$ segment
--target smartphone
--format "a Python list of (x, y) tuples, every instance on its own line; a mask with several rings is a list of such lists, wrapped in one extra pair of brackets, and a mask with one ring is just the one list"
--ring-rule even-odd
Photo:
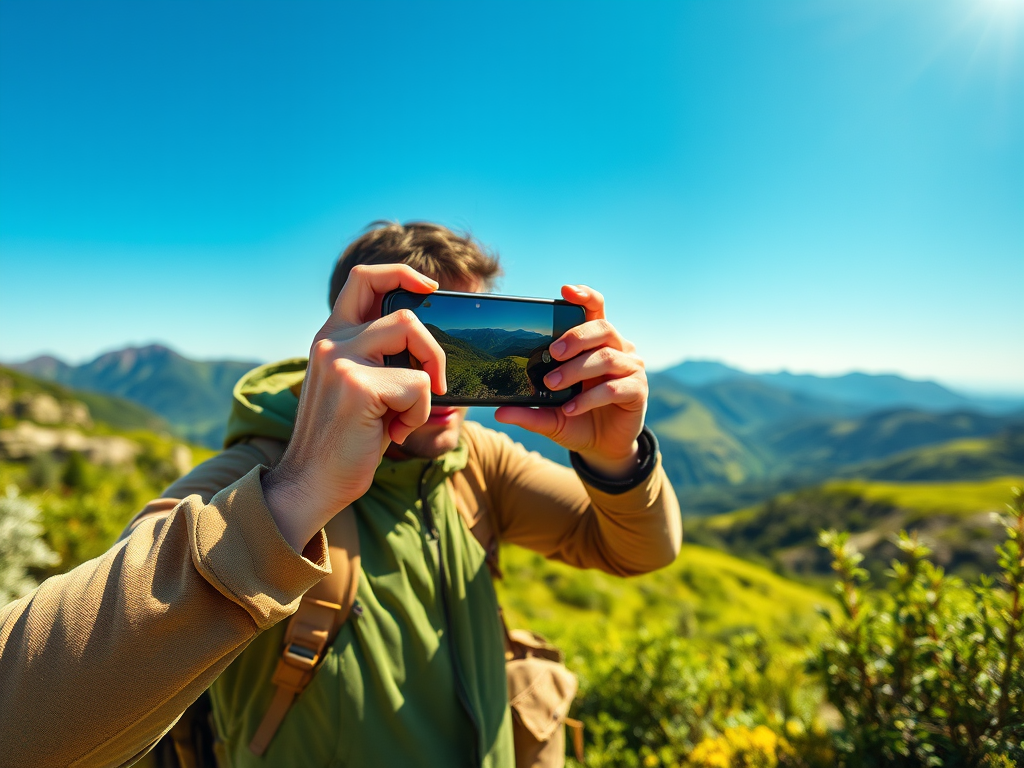
[[(399, 289), (384, 295), (381, 314), (407, 309), (415, 313), (441, 346), (446, 356), (447, 394), (431, 398), (437, 404), (465, 406), (559, 406), (582, 392), (582, 383), (554, 392), (544, 386), (543, 377), (562, 363), (551, 358), (549, 346), (569, 329), (586, 321), (583, 308), (565, 301), (484, 294), (440, 291), (429, 294), (419, 294)], [(413, 367), (418, 365), (407, 352), (385, 358), (388, 366)]]

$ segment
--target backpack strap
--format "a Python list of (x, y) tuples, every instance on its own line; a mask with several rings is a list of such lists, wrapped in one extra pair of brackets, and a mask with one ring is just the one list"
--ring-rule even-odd
[(250, 751), (259, 756), (263, 755), (295, 700), (310, 683), (320, 663), (352, 611), (358, 586), (360, 567), (359, 540), (354, 509), (350, 505), (325, 525), (332, 572), (308, 590), (303, 597), (297, 610), (288, 621), (280, 656), (272, 680), (276, 689), (271, 703), (250, 743)]

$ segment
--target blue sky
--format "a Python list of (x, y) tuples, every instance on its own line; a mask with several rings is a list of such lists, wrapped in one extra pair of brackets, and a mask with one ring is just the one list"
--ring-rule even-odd
[(0, 1), (0, 360), (22, 359), (48, 350), (75, 362), (130, 343), (162, 341), (193, 357), (265, 359), (304, 354), (326, 311), (326, 284), (335, 255), (373, 219), (430, 219), (469, 230), (503, 254), (506, 293), (555, 297), (562, 282), (586, 282), (605, 292), (611, 317), (655, 369), (685, 358), (713, 358), (753, 370), (896, 372), (980, 388), (1024, 392), (1024, 4), (1023, 0), (670, 3), (57, 3)]
[[(445, 297), (440, 299), (428, 300), (431, 305), (425, 308), (421, 306), (416, 311), (425, 323), (430, 323), (445, 331), (484, 327), (509, 331), (524, 330), (550, 337), (553, 329), (553, 308), (550, 304), (495, 301), (484, 303), (485, 320), (472, 319), (473, 308), (463, 300), (452, 297)], [(476, 301), (476, 308), (481, 309), (480, 303)]]

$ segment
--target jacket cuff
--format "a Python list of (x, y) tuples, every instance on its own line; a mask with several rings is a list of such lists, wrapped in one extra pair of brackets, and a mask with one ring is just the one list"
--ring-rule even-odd
[(570, 460), (573, 468), (587, 485), (609, 495), (623, 494), (639, 486), (649, 479), (658, 463), (659, 449), (657, 439), (653, 432), (645, 425), (637, 439), (639, 451), (638, 463), (631, 476), (617, 480), (611, 480), (594, 473), (576, 452), (570, 452)]
[(246, 610), (261, 630), (268, 628), (295, 612), (304, 593), (331, 571), (326, 538), (322, 529), (306, 547), (303, 554), (297, 553), (281, 535), (264, 499), (261, 478), (264, 467), (257, 466), (234, 483), (216, 494), (206, 505), (198, 495), (189, 496), (183, 503), (187, 516), (192, 558), (195, 566), (202, 576), (226, 597)]

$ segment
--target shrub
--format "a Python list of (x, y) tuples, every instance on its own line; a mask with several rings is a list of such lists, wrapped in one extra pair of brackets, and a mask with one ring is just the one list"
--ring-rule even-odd
[[(616, 650), (582, 647), (570, 663), (581, 679), (576, 714), (586, 724), (588, 768), (675, 766), (831, 765), (827, 732), (816, 719), (822, 694), (803, 672), (801, 660), (753, 632), (740, 632), (726, 640), (702, 643), (665, 633), (651, 634), (643, 630)], [(793, 750), (781, 734), (792, 735)]]
[(32, 590), (37, 583), (29, 574), (29, 569), (55, 565), (58, 558), (42, 539), (43, 528), (37, 521), (39, 510), (32, 502), (19, 496), (14, 486), (8, 486), (4, 495), (0, 497), (0, 607)]
[(998, 548), (999, 580), (983, 577), (971, 588), (928, 561), (929, 549), (904, 532), (895, 540), (904, 560), (893, 562), (887, 591), (873, 593), (862, 589), (868, 573), (860, 567), (861, 555), (849, 544), (848, 535), (831, 531), (821, 534), (821, 542), (833, 556), (842, 615), (829, 617), (833, 634), (817, 651), (812, 666), (824, 675), (828, 700), (839, 710), (844, 726), (835, 738), (848, 766), (971, 766), (1024, 764), (1024, 578), (1024, 495), (1015, 487), (1009, 518), (1004, 521), (1008, 539)]

